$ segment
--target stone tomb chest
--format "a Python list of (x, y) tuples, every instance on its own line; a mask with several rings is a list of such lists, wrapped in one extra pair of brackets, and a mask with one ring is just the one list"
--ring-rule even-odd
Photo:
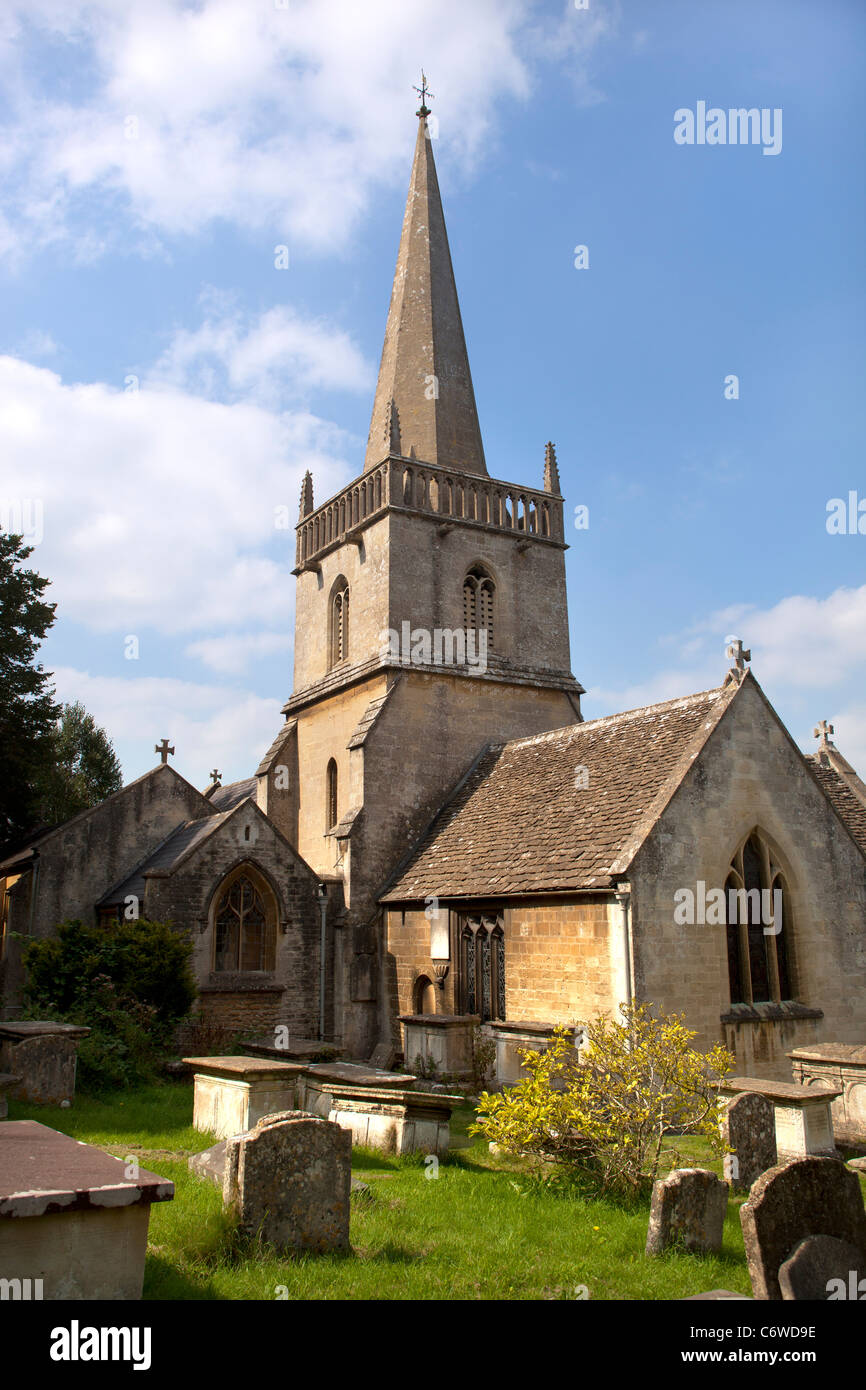
[(316, 1064), (308, 1067), (301, 1084), (301, 1109), (330, 1120), (351, 1131), (353, 1143), (400, 1154), (416, 1151), (445, 1155), (449, 1147), (451, 1111), (463, 1098), (439, 1093), (418, 1092), (412, 1089), (415, 1077), (404, 1075), (348, 1064)]
[(187, 1057), (182, 1060), (194, 1069), (194, 1106), (193, 1125), (197, 1130), (214, 1133), (221, 1139), (251, 1130), (264, 1116), (277, 1112), (295, 1109), (297, 1080), (304, 1070), (300, 1064), (271, 1061), (262, 1057), (225, 1056), (221, 1057)]
[(831, 1104), (834, 1134), (844, 1143), (856, 1146), (866, 1146), (866, 1045), (848, 1045), (825, 1043), (796, 1049), (788, 1054), (792, 1063), (794, 1082), (804, 1086), (836, 1087), (841, 1092)]
[(78, 1043), (91, 1032), (87, 1027), (49, 1021), (0, 1021), (0, 1072), (15, 1074), (15, 1082), (7, 1085), (9, 1098), (47, 1105), (71, 1104), (74, 1096)]
[(775, 1113), (775, 1125), (778, 1159), (780, 1163), (807, 1156), (836, 1157), (831, 1104), (840, 1093), (839, 1088), (817, 1086), (809, 1087), (745, 1077), (726, 1077), (719, 1088), (719, 1095), (726, 1100), (739, 1093), (756, 1092), (763, 1095), (773, 1102)]
[(15, 1282), (13, 1296), (59, 1300), (132, 1300), (141, 1298), (151, 1203), (173, 1199), (174, 1184), (140, 1168), (130, 1177), (127, 1162), (34, 1121), (0, 1121), (0, 1278)]

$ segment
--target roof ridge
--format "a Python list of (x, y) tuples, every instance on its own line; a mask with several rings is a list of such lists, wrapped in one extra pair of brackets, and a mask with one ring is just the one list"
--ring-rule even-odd
[(715, 687), (686, 696), (635, 708), (596, 718), (558, 727), (554, 729), (491, 745), (498, 748), (524, 746), (549, 739), (553, 739), (563, 734), (581, 732), (600, 725), (629, 720), (639, 716), (661, 711), (687, 707), (692, 703), (709, 696), (726, 697), (729, 691), (735, 690), (739, 687), (733, 686), (727, 688)]

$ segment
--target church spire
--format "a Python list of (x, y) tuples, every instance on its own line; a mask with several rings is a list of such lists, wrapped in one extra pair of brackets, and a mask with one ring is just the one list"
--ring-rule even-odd
[(419, 126), (364, 466), (366, 471), (378, 465), (398, 441), (400, 455), (474, 474), (487, 475), (483, 447), (429, 131), (427, 98), (431, 96), (423, 79)]

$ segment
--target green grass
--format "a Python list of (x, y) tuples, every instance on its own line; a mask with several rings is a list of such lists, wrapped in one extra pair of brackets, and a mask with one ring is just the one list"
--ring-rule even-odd
[[(176, 1183), (175, 1200), (152, 1209), (144, 1294), (149, 1299), (274, 1299), (281, 1286), (291, 1299), (573, 1299), (584, 1284), (591, 1299), (675, 1299), (716, 1287), (750, 1293), (736, 1198), (730, 1200), (721, 1254), (701, 1257), (674, 1251), (650, 1260), (643, 1255), (649, 1210), (648, 1197), (630, 1204), (600, 1199), (589, 1189), (553, 1183), (521, 1161), (490, 1155), (483, 1139), (453, 1153), (432, 1179), (421, 1155), (400, 1159), (375, 1151), (355, 1149), (352, 1170), (372, 1188), (370, 1198), (352, 1200), (350, 1255), (285, 1258), (236, 1233), (216, 1187), (189, 1174), (185, 1158), (216, 1140), (191, 1128), (192, 1085), (181, 1082), (143, 1088), (101, 1100), (80, 1096), (68, 1110), (10, 1104), (10, 1119), (35, 1119), (120, 1156), (135, 1155), (144, 1167)], [(680, 1141), (685, 1163), (718, 1168), (699, 1140)], [(455, 1114), (452, 1132), (464, 1136), (473, 1116), (468, 1106)]]

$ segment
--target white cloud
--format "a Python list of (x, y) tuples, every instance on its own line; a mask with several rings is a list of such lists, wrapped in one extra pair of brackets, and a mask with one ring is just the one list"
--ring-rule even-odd
[[(153, 385), (168, 384), (206, 396), (218, 395), (220, 399), (247, 399), (271, 407), (316, 388), (373, 393), (375, 374), (347, 333), (323, 322), (303, 319), (288, 306), (279, 305), (261, 314), (256, 321), (247, 320), (239, 311), (211, 314), (194, 330), (179, 329), (146, 380)], [(216, 306), (225, 310), (224, 302)]]
[[(866, 776), (866, 706), (857, 698), (866, 672), (866, 585), (856, 589), (839, 588), (824, 598), (792, 595), (763, 610), (747, 604), (720, 610), (680, 634), (669, 634), (661, 645), (666, 650), (675, 649), (680, 657), (643, 681), (619, 688), (598, 686), (589, 688), (582, 704), (588, 718), (658, 702), (720, 685), (730, 661), (723, 655), (727, 637), (737, 633), (752, 654), (751, 668), (774, 706), (787, 713), (791, 731), (806, 752), (812, 750), (811, 728), (822, 717), (836, 724), (836, 741), (848, 760)], [(841, 711), (834, 716), (826, 706), (829, 695)]]
[[(33, 244), (49, 244), (92, 221), (95, 202), (114, 213), (107, 236), (127, 236), (115, 214), (127, 206), (136, 225), (170, 234), (194, 233), (220, 218), (302, 246), (326, 249), (348, 246), (357, 220), (378, 187), (405, 179), (420, 54), (433, 75), (442, 140), (465, 162), (472, 162), (488, 137), (496, 102), (525, 97), (531, 80), (521, 52), (523, 29), (534, 8), (525, 0), (440, 0), (433, 6), (378, 0), (374, 7), (351, 0), (329, 0), (326, 20), (319, 0), (292, 0), (285, 6), (204, 0), (194, 8), (175, 0), (148, 0), (147, 5), (122, 5), (110, 0), (8, 0), (0, 34), (0, 56), (14, 72), (7, 95), (13, 113), (0, 166), (13, 193), (5, 211), (20, 254)], [(31, 47), (50, 44), (58, 79), (42, 90), (33, 74), (51, 66), (27, 61)], [(97, 253), (100, 239), (89, 236), (86, 255)]]
[(289, 632), (262, 632), (249, 634), (231, 634), (226, 636), (202, 639), (192, 643), (186, 649), (186, 654), (195, 657), (214, 671), (227, 674), (237, 674), (246, 670), (255, 659), (281, 652), (290, 652), (293, 638)]
[[(148, 626), (163, 632), (220, 633), (251, 624), (288, 624), (293, 610), (294, 525), (303, 472), (312, 469), (319, 498), (333, 494), (354, 472), (340, 455), (360, 456), (360, 443), (326, 421), (304, 411), (275, 413), (250, 402), (225, 404), (199, 399), (172, 387), (130, 392), (101, 383), (68, 385), (52, 371), (7, 357), (0, 359), (0, 444), (3, 462), (0, 500), (37, 499), (42, 503), (44, 536), (33, 559), (38, 569), (50, 577), (59, 614), (98, 630), (135, 635)], [(287, 507), (288, 529), (276, 527), (285, 520), (278, 507)]]
[(114, 677), (95, 675), (72, 667), (57, 667), (53, 673), (59, 700), (66, 702), (80, 700), (109, 735), (122, 762), (125, 783), (144, 773), (159, 761), (153, 747), (165, 736), (177, 750), (171, 764), (194, 785), (205, 788), (212, 768), (222, 771), (224, 783), (250, 776), (281, 725), (280, 701), (232, 688), (154, 677)]

